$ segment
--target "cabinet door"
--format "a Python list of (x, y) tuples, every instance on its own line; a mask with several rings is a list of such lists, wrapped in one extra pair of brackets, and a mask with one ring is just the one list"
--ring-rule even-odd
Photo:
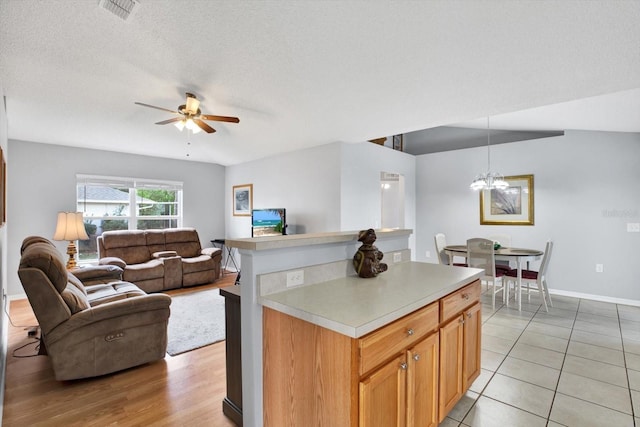
[(439, 351), (439, 335), (437, 331), (407, 351), (408, 376), (407, 381), (407, 427), (424, 427), (437, 426), (439, 421), (437, 416), (438, 404)]
[(464, 321), (462, 314), (452, 319), (451, 321), (440, 328), (440, 375), (439, 382), (440, 386), (439, 395), (439, 421), (442, 421), (447, 414), (455, 405), (461, 397), (463, 393), (463, 328)]
[(481, 329), (482, 325), (481, 318), (481, 304), (477, 303), (463, 313), (464, 317), (464, 348), (463, 371), (463, 392), (467, 390), (476, 378), (480, 375), (481, 367)]
[(406, 392), (407, 370), (406, 355), (401, 355), (391, 361), (360, 382), (360, 427), (379, 427), (406, 426)]

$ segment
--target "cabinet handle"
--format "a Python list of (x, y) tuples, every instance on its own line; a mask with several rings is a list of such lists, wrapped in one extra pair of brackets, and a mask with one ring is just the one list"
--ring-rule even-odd
[(401, 362), (400, 367), (403, 370), (407, 370), (408, 365), (406, 364), (408, 363), (402, 363)]
[(468, 312), (467, 315), (468, 318), (472, 318), (472, 313), (470, 312)]
[(420, 360), (420, 356), (419, 354), (415, 354), (413, 357), (413, 358), (415, 361), (419, 361)]
[(459, 323), (465, 324), (464, 323), (464, 317), (460, 317), (459, 319)]
[(412, 328), (410, 328), (407, 330), (407, 334), (410, 336), (414, 335), (415, 332), (414, 331)]
[(465, 293), (463, 295), (462, 293), (462, 298), (465, 300), (469, 300), (470, 296), (469, 294)]

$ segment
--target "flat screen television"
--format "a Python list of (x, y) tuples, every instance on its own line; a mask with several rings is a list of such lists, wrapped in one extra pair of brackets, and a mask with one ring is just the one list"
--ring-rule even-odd
[(252, 209), (252, 237), (286, 235), (286, 209), (282, 208), (273, 208), (269, 209)]

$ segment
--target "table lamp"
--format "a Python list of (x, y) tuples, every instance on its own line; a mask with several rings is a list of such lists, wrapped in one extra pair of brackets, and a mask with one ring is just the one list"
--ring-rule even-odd
[(77, 264), (76, 265), (75, 255), (77, 251), (75, 243), (76, 240), (88, 240), (89, 238), (85, 230), (82, 212), (58, 212), (56, 230), (52, 239), (61, 241), (64, 240), (69, 241), (67, 252), (69, 259), (66, 265), (67, 270), (75, 268)]

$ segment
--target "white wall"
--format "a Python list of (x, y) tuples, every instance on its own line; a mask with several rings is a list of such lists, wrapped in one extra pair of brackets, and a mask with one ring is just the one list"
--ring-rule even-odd
[(226, 168), (225, 200), (228, 238), (238, 238), (251, 237), (251, 217), (232, 216), (232, 189), (234, 185), (253, 184), (253, 208), (285, 208), (290, 235), (326, 231), (338, 231), (340, 227), (340, 144), (329, 144), (323, 146), (287, 153)]
[[(11, 249), (8, 253), (8, 295), (24, 294), (17, 275), (20, 254), (19, 249), (23, 239), (31, 234), (51, 238), (55, 229), (57, 211), (76, 210), (76, 174), (86, 174), (183, 181), (184, 226), (196, 228), (203, 246), (212, 246), (209, 240), (224, 236), (225, 191), (224, 186), (225, 168), (221, 165), (126, 154), (21, 141), (9, 140), (11, 165), (9, 169), (8, 214), (9, 229), (7, 243)], [(54, 242), (66, 258), (66, 242)]]
[[(232, 189), (234, 185), (253, 184), (253, 207), (258, 208), (281, 207), (287, 208), (287, 221), (293, 234), (356, 230), (381, 227), (381, 213), (380, 172), (399, 173), (405, 175), (405, 215), (404, 228), (415, 228), (415, 157), (408, 154), (367, 142), (350, 144), (346, 143), (334, 143), (284, 154), (239, 165), (227, 167), (226, 180), (227, 238), (251, 237), (250, 217), (233, 217), (232, 212)], [(409, 240), (412, 249), (415, 241), (413, 235)]]
[[(636, 260), (640, 251), (640, 233), (628, 233), (625, 226), (629, 222), (640, 223), (640, 134), (576, 131), (566, 131), (565, 136), (491, 146), (492, 169), (507, 175), (534, 174), (535, 226), (480, 226), (479, 221), (479, 195), (467, 188), (475, 175), (486, 169), (486, 147), (417, 156), (417, 195), (416, 260), (437, 262), (433, 238), (435, 233), (444, 232), (449, 244), (464, 243), (468, 237), (483, 237), (496, 234), (510, 234), (514, 247), (527, 247), (543, 249), (547, 239), (553, 238), (555, 245), (549, 268), (549, 287), (554, 290), (640, 301), (640, 288), (637, 284), (640, 266)], [(595, 273), (595, 263), (604, 263), (604, 273)], [(425, 251), (431, 251), (431, 259), (426, 258)]]
[[(381, 223), (382, 199), (380, 188), (380, 172), (385, 172), (402, 174), (405, 178), (405, 215), (404, 228), (415, 229), (415, 200), (416, 158), (409, 154), (367, 142), (353, 144), (343, 144), (341, 192), (341, 231), (356, 230), (371, 228), (379, 228)], [(413, 235), (410, 239), (410, 247), (415, 248)]]

